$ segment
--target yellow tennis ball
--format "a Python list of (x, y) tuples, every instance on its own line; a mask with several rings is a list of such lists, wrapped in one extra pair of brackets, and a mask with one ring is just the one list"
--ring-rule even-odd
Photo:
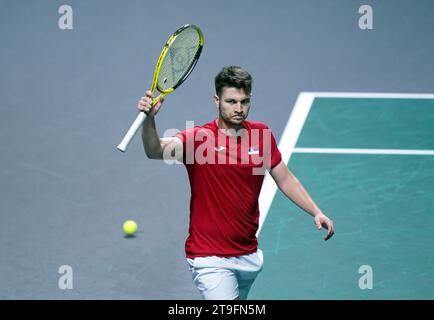
[(136, 222), (132, 220), (127, 220), (129, 221), (125, 221), (123, 225), (123, 230), (127, 236), (128, 235), (131, 236), (135, 234), (137, 230), (137, 226), (138, 227)]

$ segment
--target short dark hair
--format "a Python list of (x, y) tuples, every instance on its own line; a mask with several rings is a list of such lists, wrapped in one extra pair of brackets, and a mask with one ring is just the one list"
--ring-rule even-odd
[(229, 66), (223, 68), (215, 77), (215, 86), (216, 94), (220, 97), (224, 87), (234, 87), (238, 89), (243, 89), (246, 94), (250, 96), (252, 85), (253, 80), (251, 75), (245, 70), (239, 66)]

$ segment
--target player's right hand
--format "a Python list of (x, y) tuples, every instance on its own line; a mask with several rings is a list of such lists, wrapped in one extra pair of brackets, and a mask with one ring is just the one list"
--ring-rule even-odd
[(147, 115), (152, 117), (156, 115), (164, 101), (164, 97), (161, 97), (155, 106), (152, 107), (153, 94), (149, 89), (142, 98), (139, 100), (137, 108), (141, 111), (144, 111)]

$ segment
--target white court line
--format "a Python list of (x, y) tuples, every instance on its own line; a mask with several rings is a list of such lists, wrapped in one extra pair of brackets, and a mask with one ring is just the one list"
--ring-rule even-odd
[[(278, 145), (278, 147), (282, 154), (282, 159), (287, 166), (293, 152), (302, 153), (332, 153), (333, 149), (337, 153), (348, 153), (347, 151), (353, 150), (353, 153), (368, 154), (369, 150), (373, 153), (375, 149), (339, 149), (317, 148), (295, 148), (296, 143), (303, 127), (308, 114), (315, 98), (374, 98), (397, 99), (434, 99), (434, 94), (416, 93), (375, 93), (353, 92), (300, 92)], [(258, 237), (267, 216), (278, 187), (268, 173), (264, 180), (259, 199), (259, 208), (260, 212), (259, 221), (259, 227), (256, 236)], [(377, 149), (375, 154), (380, 154), (433, 155), (434, 150), (405, 150), (383, 149)], [(313, 152), (318, 150), (324, 152)]]
[[(282, 155), (282, 160), (287, 165), (291, 156), (306, 119), (314, 100), (314, 96), (300, 93), (295, 104), (278, 145), (278, 147)], [(275, 194), (277, 190), (277, 186), (271, 176), (267, 173), (263, 183), (259, 199), (259, 209), (260, 213), (259, 220), (259, 227), (256, 236), (258, 237), (259, 235)]]
[(417, 150), (395, 149), (362, 149), (340, 148), (294, 148), (292, 153), (300, 153), (323, 154), (358, 154), (381, 155), (434, 155), (434, 150)]
[(353, 92), (301, 92), (300, 95), (307, 95), (312, 96), (315, 98), (374, 98), (395, 99), (434, 99), (434, 94), (418, 93), (375, 93)]

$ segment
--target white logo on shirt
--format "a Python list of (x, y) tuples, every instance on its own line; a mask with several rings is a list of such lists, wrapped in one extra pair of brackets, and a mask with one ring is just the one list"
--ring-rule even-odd
[(214, 150), (218, 152), (222, 151), (226, 149), (226, 147), (222, 146), (217, 147), (219, 148), (215, 147), (214, 146)]
[(257, 147), (252, 147), (248, 149), (248, 154), (250, 155), (254, 155), (259, 154), (259, 148)]

